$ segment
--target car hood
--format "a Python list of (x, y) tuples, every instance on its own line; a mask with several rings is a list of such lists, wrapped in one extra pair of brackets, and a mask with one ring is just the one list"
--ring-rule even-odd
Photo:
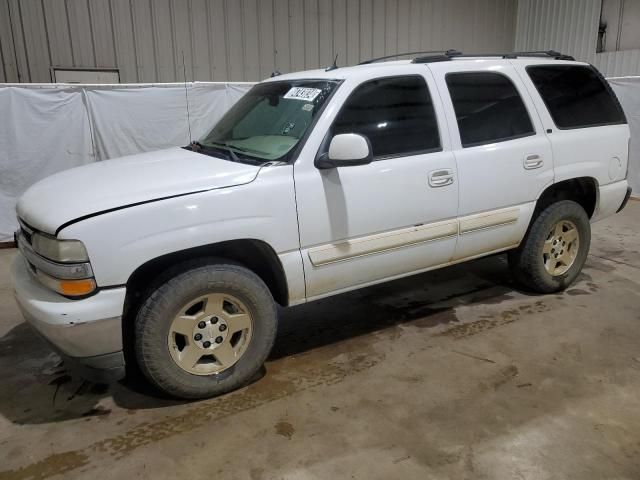
[(83, 217), (141, 203), (202, 191), (245, 184), (254, 180), (259, 170), (259, 166), (236, 163), (223, 159), (197, 153), (178, 147), (129, 156), (99, 162), (61, 172), (40, 181), (29, 188), (18, 201), (17, 208), (18, 217), (32, 227), (53, 235), (64, 224)]

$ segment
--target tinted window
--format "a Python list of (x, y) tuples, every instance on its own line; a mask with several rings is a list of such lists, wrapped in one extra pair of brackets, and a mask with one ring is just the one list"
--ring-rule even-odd
[(610, 124), (625, 123), (624, 115), (615, 97), (604, 79), (592, 68), (583, 66), (569, 66), (542, 65), (527, 67), (527, 71), (548, 109), (557, 127), (561, 129), (578, 128)]
[(377, 158), (435, 150), (440, 148), (440, 141), (434, 109), (426, 83), (420, 76), (408, 76), (376, 80), (368, 82), (358, 87), (347, 100), (334, 122), (333, 134), (350, 133), (357, 133), (367, 136), (371, 143), (374, 158)]
[(463, 147), (467, 147), (503, 141), (535, 134), (535, 132), (525, 106), (518, 92), (512, 82), (504, 75), (488, 72), (447, 73), (446, 81), (454, 107)]

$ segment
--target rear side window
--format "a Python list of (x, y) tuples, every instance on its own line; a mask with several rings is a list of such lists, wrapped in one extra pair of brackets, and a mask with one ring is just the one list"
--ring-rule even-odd
[(436, 117), (428, 88), (423, 78), (418, 76), (408, 76), (404, 77), (393, 77), (369, 81), (357, 87), (344, 104), (333, 125), (333, 134), (356, 133), (366, 136), (371, 144), (374, 158), (378, 159), (393, 156), (408, 155), (440, 150), (441, 146)]
[(570, 65), (540, 65), (526, 67), (527, 72), (543, 100), (558, 129), (569, 129), (626, 123), (624, 114), (616, 98), (605, 80), (592, 68), (584, 66)]
[(505, 141), (536, 134), (523, 101), (511, 80), (501, 74), (490, 72), (447, 73), (446, 80), (455, 112), (460, 133), (462, 146), (468, 147)]

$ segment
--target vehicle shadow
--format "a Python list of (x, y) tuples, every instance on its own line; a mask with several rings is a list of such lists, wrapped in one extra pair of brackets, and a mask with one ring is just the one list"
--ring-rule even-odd
[(299, 306), (280, 310), (279, 334), (270, 358), (275, 359), (295, 354), (347, 339), (418, 320), (421, 327), (428, 328), (458, 321), (453, 310), (458, 306), (478, 303), (487, 304), (499, 303), (508, 298), (515, 288), (510, 277), (505, 255), (490, 257), (373, 286)]
[[(426, 329), (457, 321), (454, 308), (461, 305), (499, 303), (510, 297), (514, 290), (504, 256), (499, 255), (358, 290), (296, 307), (280, 310), (279, 332), (269, 362), (355, 337), (372, 333), (410, 322), (419, 322), (420, 326)], [(130, 410), (161, 408), (186, 402), (165, 398), (147, 384), (137, 371), (125, 381), (107, 385), (92, 384), (70, 374), (44, 341), (36, 335), (26, 323), (20, 323), (0, 339), (0, 414), (13, 423), (22, 424), (38, 424), (104, 415), (111, 413), (99, 405), (102, 399), (110, 396), (119, 408)]]

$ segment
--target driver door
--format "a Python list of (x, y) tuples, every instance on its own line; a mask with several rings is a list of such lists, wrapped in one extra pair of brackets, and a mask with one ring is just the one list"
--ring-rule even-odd
[[(457, 169), (444, 122), (443, 110), (429, 73), (423, 66), (409, 65), (405, 74), (371, 80), (347, 80), (336, 94), (294, 167), (301, 248), (306, 280), (307, 298), (312, 299), (424, 270), (449, 262), (453, 256), (458, 232), (457, 221), (458, 193)], [(357, 133), (367, 137), (372, 147), (373, 161), (366, 165), (321, 169), (314, 166), (314, 158), (325, 154), (332, 136), (345, 133)]]

